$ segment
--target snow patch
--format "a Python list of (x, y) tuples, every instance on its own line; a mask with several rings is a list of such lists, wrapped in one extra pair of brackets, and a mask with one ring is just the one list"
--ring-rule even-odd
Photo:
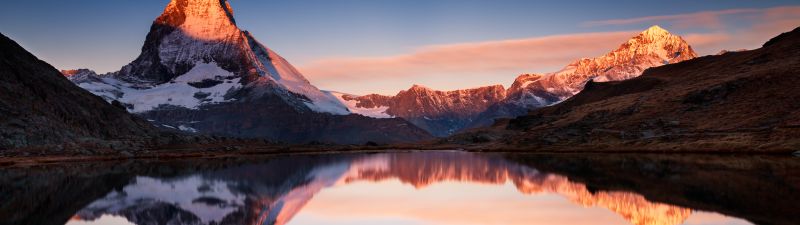
[[(228, 92), (242, 88), (241, 78), (230, 79), (234, 74), (225, 70), (213, 63), (201, 63), (185, 74), (177, 77), (173, 81), (145, 88), (106, 76), (98, 81), (89, 81), (77, 84), (82, 88), (104, 98), (109, 102), (115, 100), (132, 106), (129, 111), (135, 113), (140, 113), (152, 110), (163, 105), (169, 105), (192, 109), (198, 109), (203, 105), (215, 104), (232, 101), (236, 99), (226, 99), (225, 96)], [(222, 83), (206, 88), (199, 88), (191, 85), (191, 83), (200, 82), (204, 80), (213, 80)]]
[(346, 100), (342, 97), (347, 94), (336, 92), (328, 91), (324, 91), (331, 95), (336, 97), (340, 103), (344, 105), (353, 113), (358, 114), (369, 117), (378, 118), (394, 118), (394, 116), (389, 115), (386, 111), (390, 108), (387, 106), (383, 106), (375, 108), (363, 108), (357, 106), (358, 101), (354, 100)]
[(198, 132), (198, 130), (191, 127), (186, 126), (182, 125), (181, 125), (177, 128), (180, 130), (185, 132), (196, 133)]

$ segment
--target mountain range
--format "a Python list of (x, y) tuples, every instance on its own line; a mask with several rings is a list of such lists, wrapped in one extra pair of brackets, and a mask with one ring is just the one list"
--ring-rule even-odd
[(790, 149), (794, 147), (796, 97), (790, 84), (797, 68), (791, 59), (797, 30), (777, 37), (758, 50), (726, 52), (700, 58), (684, 39), (655, 25), (631, 38), (609, 53), (595, 58), (580, 59), (553, 73), (520, 75), (508, 89), (498, 85), (442, 92), (418, 84), (393, 96), (375, 94), (360, 96), (318, 89), (286, 60), (237, 26), (229, 1), (205, 0), (172, 0), (152, 25), (139, 56), (116, 72), (99, 74), (87, 69), (57, 71), (6, 37), (2, 39), (3, 50), (2, 86), (11, 91), (0, 96), (0, 121), (1, 149), (79, 142), (115, 148), (121, 145), (134, 147), (170, 142), (163, 136), (184, 137), (216, 136), (240, 138), (266, 139), (281, 143), (383, 144), (416, 143), (441, 137), (439, 143), (495, 144), (506, 147), (577, 146), (609, 145), (631, 147), (684, 148), (673, 141), (686, 139), (692, 148), (714, 139), (714, 146), (724, 149), (750, 147), (755, 143), (776, 143), (757, 147), (765, 149)]
[[(489, 126), (498, 118), (511, 118), (525, 114), (528, 110), (548, 106), (562, 101), (580, 92), (587, 81), (602, 82), (624, 80), (636, 77), (648, 68), (672, 64), (698, 57), (690, 45), (679, 36), (672, 34), (658, 26), (653, 26), (621, 44), (617, 49), (599, 57), (580, 59), (553, 73), (541, 74), (524, 74), (517, 77), (510, 88), (506, 90), (500, 85), (490, 86), (473, 89), (450, 91), (436, 91), (416, 85), (407, 91), (402, 91), (394, 96), (369, 95), (361, 96), (346, 95), (342, 98), (349, 103), (350, 110), (356, 113), (381, 109), (379, 116), (391, 116), (403, 118), (439, 137), (445, 137), (466, 129)], [(365, 113), (368, 117), (377, 115)]]

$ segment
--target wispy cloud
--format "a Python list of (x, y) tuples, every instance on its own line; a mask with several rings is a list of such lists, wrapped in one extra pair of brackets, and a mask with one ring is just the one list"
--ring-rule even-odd
[(721, 22), (720, 17), (727, 15), (745, 14), (762, 12), (766, 9), (726, 9), (728, 10), (709, 11), (705, 11), (683, 14), (651, 16), (634, 18), (620, 19), (603, 20), (589, 21), (582, 24), (586, 26), (621, 25), (642, 24), (664, 23), (667, 22), (671, 23), (679, 27), (689, 27), (698, 26), (718, 28), (724, 26), (722, 20)]
[(780, 6), (782, 7), (765, 8), (731, 9), (712, 11), (706, 11), (683, 14), (651, 16), (645, 17), (621, 19), (590, 21), (583, 24), (587, 26), (639, 25), (661, 24), (676, 29), (690, 28), (694, 32), (681, 34), (692, 46), (702, 54), (712, 54), (722, 50), (749, 49), (756, 48), (770, 38), (800, 26), (800, 6)]
[[(511, 40), (503, 40), (445, 45), (425, 46), (408, 53), (381, 57), (345, 57), (320, 59), (300, 66), (300, 70), (315, 83), (322, 87), (357, 93), (373, 93), (392, 94), (417, 82), (437, 89), (455, 89), (494, 84), (509, 84), (518, 73), (550, 72), (558, 69), (577, 59), (598, 56), (614, 49), (629, 38), (636, 35), (638, 31), (580, 33)], [(582, 24), (589, 26), (640, 25), (643, 29), (651, 25), (661, 25), (680, 35), (702, 55), (714, 54), (722, 50), (750, 49), (758, 47), (770, 38), (800, 25), (800, 5), (759, 9), (735, 9), (621, 19), (590, 21)], [(681, 30), (690, 31), (681, 34)]]
[(461, 74), (483, 74), (490, 79), (493, 74), (504, 73), (511, 71), (546, 72), (542, 70), (563, 66), (576, 59), (580, 58), (600, 55), (616, 47), (625, 40), (636, 35), (636, 31), (589, 33), (550, 36), (526, 39), (493, 41), (429, 46), (419, 48), (411, 53), (384, 57), (363, 58), (355, 57), (321, 59), (301, 66), (301, 71), (307, 76), (316, 82), (324, 83), (328, 80), (339, 79), (379, 79), (403, 77), (450, 76), (457, 80)]

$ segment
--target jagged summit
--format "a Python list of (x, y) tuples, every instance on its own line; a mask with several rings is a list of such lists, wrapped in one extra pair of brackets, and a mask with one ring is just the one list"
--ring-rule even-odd
[(235, 25), (234, 13), (228, 1), (226, 0), (172, 0), (167, 6), (161, 16), (156, 19), (156, 22), (163, 25), (179, 26), (185, 22), (194, 18), (207, 18), (210, 20), (226, 21), (231, 24)]
[(670, 34), (670, 32), (663, 28), (657, 25), (653, 25), (646, 30), (640, 33), (645, 36), (660, 36), (668, 34)]

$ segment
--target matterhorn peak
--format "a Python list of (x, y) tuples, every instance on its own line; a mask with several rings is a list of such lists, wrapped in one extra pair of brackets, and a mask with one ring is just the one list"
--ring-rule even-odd
[(218, 40), (228, 34), (239, 31), (237, 27), (233, 16), (233, 12), (227, 0), (172, 0), (161, 15), (156, 19), (155, 24), (176, 28), (193, 37), (204, 39)]

